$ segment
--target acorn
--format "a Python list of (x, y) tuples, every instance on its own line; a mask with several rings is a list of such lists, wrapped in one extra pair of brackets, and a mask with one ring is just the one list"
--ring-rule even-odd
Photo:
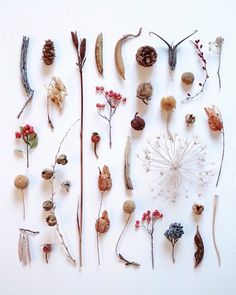
[(62, 165), (66, 165), (68, 163), (67, 156), (64, 154), (63, 154), (59, 156), (56, 161), (58, 163), (56, 164)]
[(55, 226), (57, 224), (57, 220), (55, 215), (54, 214), (50, 214), (46, 219), (47, 224), (50, 226)]
[(123, 211), (128, 214), (131, 214), (135, 209), (135, 202), (131, 200), (128, 200), (124, 202), (123, 205)]
[(132, 128), (138, 131), (143, 130), (145, 126), (145, 122), (144, 119), (141, 118), (141, 117), (137, 115), (138, 113), (137, 111), (134, 117), (134, 119), (132, 119), (131, 124)]
[(46, 201), (42, 203), (44, 204), (42, 206), (45, 211), (48, 211), (52, 209), (53, 207), (53, 202), (49, 200)]
[(47, 169), (47, 168), (43, 170), (41, 174), (42, 178), (46, 180), (49, 180), (53, 177), (54, 173), (51, 169)]
[(27, 176), (23, 175), (20, 175), (16, 176), (14, 180), (14, 184), (16, 188), (21, 190), (25, 189), (28, 185), (29, 184), (29, 180)]
[(189, 86), (193, 83), (195, 78), (193, 73), (189, 72), (184, 72), (181, 77), (182, 83), (188, 86)]

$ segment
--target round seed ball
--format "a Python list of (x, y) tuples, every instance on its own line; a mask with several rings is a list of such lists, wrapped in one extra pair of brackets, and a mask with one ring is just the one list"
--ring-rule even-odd
[(21, 190), (25, 189), (28, 185), (29, 184), (29, 180), (27, 176), (23, 175), (20, 175), (16, 176), (14, 180), (14, 184), (16, 188)]
[(193, 83), (195, 78), (193, 73), (189, 72), (184, 72), (181, 77), (182, 83), (188, 86), (192, 84)]
[(131, 214), (135, 209), (135, 202), (131, 200), (128, 200), (124, 202), (123, 207), (123, 211), (128, 214)]
[(47, 169), (47, 168), (43, 170), (41, 174), (42, 178), (46, 180), (50, 180), (53, 176), (54, 172), (50, 169)]

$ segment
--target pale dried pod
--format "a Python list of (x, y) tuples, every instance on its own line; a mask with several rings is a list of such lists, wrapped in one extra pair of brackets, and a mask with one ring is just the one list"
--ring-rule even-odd
[(52, 77), (50, 84), (46, 87), (47, 91), (47, 99), (51, 101), (59, 110), (61, 113), (63, 106), (64, 100), (67, 95), (67, 91), (65, 86), (64, 84), (59, 77)]
[(65, 154), (61, 154), (56, 160), (56, 163), (60, 165), (66, 165), (68, 163), (67, 156)]
[(101, 32), (97, 37), (95, 45), (95, 58), (97, 69), (100, 75), (101, 74), (103, 77), (103, 35)]
[(16, 188), (21, 190), (25, 189), (28, 185), (29, 184), (29, 180), (27, 176), (23, 175), (17, 175), (14, 180), (14, 184)]
[(128, 214), (134, 213), (132, 212), (134, 211), (136, 206), (135, 207), (135, 202), (131, 200), (128, 200), (124, 202), (123, 205), (123, 211)]
[(108, 212), (105, 210), (104, 210), (101, 217), (97, 219), (95, 224), (95, 228), (97, 232), (102, 234), (103, 233), (107, 232), (109, 230), (110, 224), (110, 219), (108, 217)]
[(110, 190), (112, 186), (112, 181), (110, 171), (108, 167), (109, 166), (104, 165), (102, 171), (99, 168), (99, 170), (98, 187), (100, 191), (105, 192)]
[(196, 215), (201, 215), (204, 210), (204, 206), (200, 204), (195, 203), (192, 207), (193, 213)]
[(143, 83), (139, 84), (139, 85), (137, 89), (137, 94), (136, 92), (137, 97), (141, 99), (145, 104), (148, 104), (148, 101), (152, 100), (151, 99), (151, 97), (153, 93), (153, 88), (151, 83)]

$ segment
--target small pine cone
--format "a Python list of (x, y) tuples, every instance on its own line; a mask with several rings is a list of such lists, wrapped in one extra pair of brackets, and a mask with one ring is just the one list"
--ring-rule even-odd
[(51, 65), (53, 63), (55, 56), (55, 50), (53, 41), (52, 41), (49, 39), (50, 40), (46, 40), (44, 46), (43, 45), (42, 58), (45, 65)]
[(153, 65), (156, 61), (157, 59), (157, 53), (155, 49), (153, 47), (149, 46), (141, 46), (137, 51), (136, 56), (136, 60), (138, 64), (145, 67), (149, 67)]

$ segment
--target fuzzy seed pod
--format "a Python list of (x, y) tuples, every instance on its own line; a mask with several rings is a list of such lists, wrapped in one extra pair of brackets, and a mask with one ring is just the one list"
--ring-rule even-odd
[(48, 211), (52, 209), (53, 207), (53, 202), (49, 200), (46, 201), (42, 203), (44, 204), (42, 206), (45, 211)]
[(156, 62), (157, 58), (157, 53), (155, 49), (153, 47), (149, 46), (143, 46), (139, 48), (136, 54), (136, 60), (138, 64), (145, 67), (149, 67), (153, 65)]
[(137, 97), (141, 99), (145, 104), (148, 104), (148, 101), (152, 99), (151, 98), (153, 92), (153, 88), (151, 83), (142, 83), (138, 86), (137, 90), (137, 94), (136, 92)]
[(145, 123), (144, 118), (143, 120), (140, 116), (136, 115), (139, 113), (136, 113), (134, 117), (135, 118), (131, 120), (131, 124), (132, 128), (138, 131), (143, 130), (145, 126)]
[(47, 168), (43, 170), (41, 174), (42, 178), (46, 180), (49, 180), (53, 177), (54, 173), (51, 169), (47, 169)]
[(172, 96), (166, 96), (168, 97), (163, 97), (161, 101), (161, 110), (165, 112), (171, 112), (175, 109), (173, 108), (176, 108), (176, 101), (174, 97)]
[(192, 207), (192, 209), (195, 215), (201, 215), (204, 210), (204, 206), (200, 204), (194, 204)]
[(53, 63), (55, 56), (55, 50), (53, 41), (52, 41), (49, 39), (50, 40), (46, 40), (44, 46), (43, 45), (42, 58), (45, 65), (51, 65)]
[(14, 180), (14, 184), (16, 188), (21, 190), (25, 189), (28, 185), (29, 184), (29, 180), (27, 176), (23, 175), (20, 175), (16, 176)]
[(193, 83), (195, 78), (193, 73), (189, 72), (184, 72), (181, 77), (182, 83), (188, 86), (192, 84)]
[(123, 207), (123, 211), (128, 214), (131, 214), (135, 209), (135, 202), (131, 200), (128, 200), (124, 202)]
[(47, 224), (50, 226), (55, 226), (57, 224), (57, 220), (55, 215), (54, 214), (50, 214), (46, 219)]
[(103, 211), (102, 215), (103, 216), (98, 219), (97, 219), (95, 224), (95, 228), (98, 233), (104, 233), (108, 231), (110, 226), (110, 221), (108, 217), (108, 213), (105, 209), (105, 211)]
[(98, 186), (99, 190), (103, 192), (108, 191), (111, 189), (112, 185), (112, 181), (109, 169), (106, 165), (104, 165), (102, 171), (99, 171)]
[(58, 163), (56, 164), (65, 165), (68, 163), (67, 156), (64, 154), (63, 154), (59, 156), (56, 161)]

